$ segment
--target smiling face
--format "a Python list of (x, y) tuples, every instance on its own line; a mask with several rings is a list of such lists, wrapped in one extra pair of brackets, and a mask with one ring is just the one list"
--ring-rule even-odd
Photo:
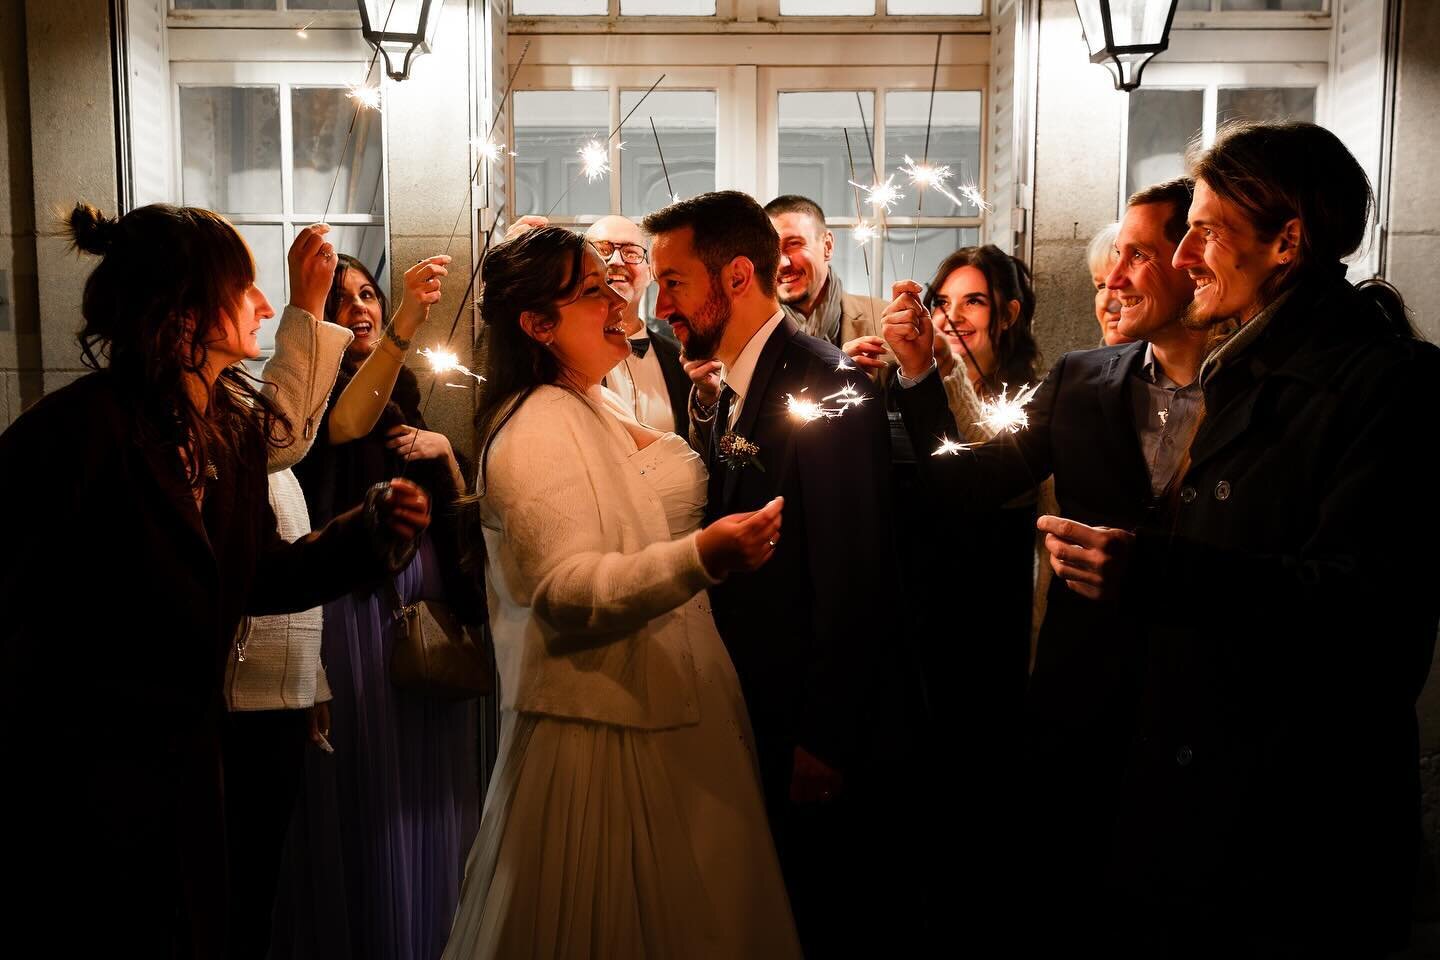
[(597, 383), (618, 363), (631, 353), (621, 315), (626, 303), (625, 299), (606, 283), (606, 266), (596, 251), (587, 244), (582, 262), (583, 275), (570, 299), (555, 304), (553, 323), (532, 323), (529, 333), (550, 348), (563, 369), (583, 386)]
[(1193, 286), (1185, 272), (1174, 268), (1171, 263), (1176, 245), (1166, 237), (1165, 227), (1174, 210), (1166, 203), (1135, 204), (1127, 209), (1116, 240), (1119, 257), (1106, 281), (1108, 289), (1120, 301), (1118, 332), (1133, 340), (1148, 339), (1166, 326), (1180, 321), (1191, 299)]
[(1119, 300), (1107, 285), (1107, 275), (1103, 273), (1091, 276), (1095, 289), (1094, 306), (1096, 318), (1101, 330), (1104, 344), (1110, 346), (1132, 342), (1130, 338), (1119, 332), (1119, 317), (1121, 306)]
[[(1239, 210), (1219, 196), (1202, 180), (1197, 180), (1189, 213), (1189, 229), (1173, 256), (1174, 266), (1187, 272), (1195, 284), (1194, 302), (1190, 316), (1197, 325), (1212, 325), (1233, 319), (1243, 323), (1253, 317), (1263, 306), (1265, 281), (1289, 262), (1293, 252), (1294, 237), (1283, 232), (1270, 241), (1263, 240)], [(1292, 235), (1298, 234), (1298, 222), (1292, 220), (1287, 228)]]
[(715, 356), (731, 314), (731, 304), (720, 284), (713, 278), (693, 248), (693, 228), (686, 227), (657, 236), (652, 251), (657, 282), (656, 317), (668, 323), (683, 345), (686, 359), (709, 359)]
[(778, 300), (808, 317), (813, 310), (828, 278), (829, 270), (828, 265), (833, 253), (834, 235), (812, 215), (804, 212), (789, 212), (769, 217), (780, 237), (780, 266), (778, 276)]
[[(972, 378), (994, 370), (996, 365), (992, 319), (1002, 316), (1001, 312), (992, 310), (991, 293), (985, 274), (975, 266), (962, 266), (950, 272), (935, 293), (931, 310), (937, 332), (944, 336), (954, 355), (969, 362), (966, 350), (980, 366), (980, 371), (971, 370)], [(1019, 305), (1012, 301), (1017, 311)]]
[(383, 332), (383, 314), (380, 296), (376, 287), (362, 271), (351, 268), (344, 269), (337, 284), (338, 301), (332, 321), (347, 328), (355, 335), (347, 351), (353, 357), (362, 358), (373, 351)]
[(637, 263), (626, 262), (625, 257), (628, 249), (633, 260), (637, 251), (647, 256), (645, 235), (639, 226), (627, 218), (619, 216), (607, 216), (593, 224), (586, 232), (586, 239), (594, 243), (607, 243), (613, 245), (609, 258), (605, 258), (606, 282), (627, 301), (626, 318), (636, 322), (627, 325), (632, 333), (638, 330), (638, 320), (645, 292), (653, 281), (649, 259), (642, 259)]

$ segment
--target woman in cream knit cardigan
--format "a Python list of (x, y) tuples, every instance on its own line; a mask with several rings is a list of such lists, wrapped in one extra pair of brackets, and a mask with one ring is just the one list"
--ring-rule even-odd
[(483, 271), (488, 388), (477, 417), (482, 444), (478, 497), (485, 530), (486, 574), (503, 708), (500, 752), (445, 957), (798, 957), (789, 906), (766, 822), (748, 719), (733, 668), (711, 620), (703, 590), (731, 572), (753, 569), (767, 561), (780, 534), (780, 501), (750, 515), (733, 515), (697, 531), (706, 485), (705, 467), (682, 439), (638, 424), (599, 381), (629, 349), (619, 318), (624, 301), (606, 285), (604, 263), (582, 238), (561, 228), (541, 227), (491, 250)]

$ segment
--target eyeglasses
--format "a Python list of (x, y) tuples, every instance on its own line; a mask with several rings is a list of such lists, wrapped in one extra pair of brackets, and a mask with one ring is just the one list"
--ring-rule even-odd
[(647, 252), (642, 245), (634, 243), (613, 243), (609, 241), (590, 241), (592, 245), (605, 261), (609, 261), (616, 250), (620, 251), (623, 262), (634, 265), (646, 262), (648, 258)]

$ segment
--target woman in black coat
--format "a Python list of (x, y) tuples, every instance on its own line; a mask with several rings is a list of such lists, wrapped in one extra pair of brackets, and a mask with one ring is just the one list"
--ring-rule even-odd
[(1126, 905), (1116, 927), (1146, 956), (1381, 956), (1406, 942), (1419, 843), (1419, 790), (1415, 701), (1427, 677), (1440, 611), (1432, 570), (1438, 522), (1424, 495), (1437, 470), (1433, 416), (1440, 350), (1404, 335), (1403, 304), (1384, 292), (1348, 284), (1343, 261), (1363, 241), (1372, 196), (1363, 170), (1334, 135), (1310, 123), (1231, 125), (1191, 163), (1196, 185), (1187, 234), (1173, 261), (1198, 281), (1191, 318), (1213, 324), (1240, 322), (1200, 368), (1205, 411), (1179, 475), (1167, 523), (1134, 534), (1043, 517), (1056, 574), (1082, 596), (1127, 603), (1146, 625), (1148, 664), (1119, 817), (1114, 867)]
[(305, 610), (406, 560), (430, 513), (425, 494), (404, 480), (370, 492), (367, 503), (293, 545), (280, 540), (267, 498), (266, 443), (284, 443), (290, 429), (233, 363), (257, 355), (256, 332), (273, 311), (255, 285), (252, 254), (228, 221), (207, 211), (154, 204), (114, 221), (81, 204), (69, 218), (76, 247), (104, 257), (86, 283), (80, 344), (93, 373), (44, 398), (0, 436), (0, 485), (12, 510), (0, 573), (3, 802), (11, 926), (31, 928), (67, 955), (222, 956), (226, 899), (222, 769), (219, 742), (224, 664), (242, 615)]

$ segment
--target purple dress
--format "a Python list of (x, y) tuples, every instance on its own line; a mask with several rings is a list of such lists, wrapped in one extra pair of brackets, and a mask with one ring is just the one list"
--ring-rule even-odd
[[(386, 591), (357, 592), (325, 605), (322, 655), (333, 694), (331, 727), (334, 755), (308, 749), (306, 780), (292, 825), (276, 913), (270, 957), (406, 960), (428, 960), (440, 956), (458, 903), (464, 857), (477, 833), (478, 813), (475, 700), (449, 702), (410, 693), (390, 683), (389, 659), (394, 640), (393, 608)], [(435, 553), (427, 536), (412, 563), (395, 579), (403, 602), (443, 597)]]

